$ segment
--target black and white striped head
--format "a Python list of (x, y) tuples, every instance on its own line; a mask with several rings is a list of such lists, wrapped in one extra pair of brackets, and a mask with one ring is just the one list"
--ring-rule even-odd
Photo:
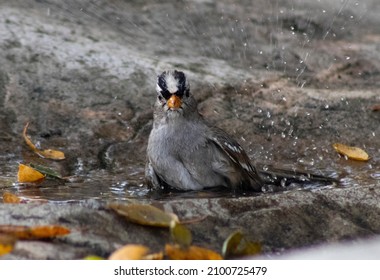
[(186, 77), (184, 73), (180, 71), (175, 70), (173, 71), (165, 71), (157, 77), (157, 84), (156, 88), (159, 102), (161, 103), (163, 107), (167, 106), (168, 110), (176, 110), (180, 109), (182, 105), (186, 98), (190, 97), (190, 88), (189, 84), (186, 79)]

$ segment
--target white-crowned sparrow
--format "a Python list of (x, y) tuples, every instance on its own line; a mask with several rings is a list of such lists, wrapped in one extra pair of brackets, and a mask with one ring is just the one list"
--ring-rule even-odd
[(291, 170), (287, 170), (276, 168), (257, 170), (251, 163), (246, 153), (234, 139), (224, 131), (207, 123), (198, 111), (196, 101), (190, 92), (189, 84), (184, 73), (179, 71), (166, 71), (158, 76), (156, 89), (157, 93), (157, 98), (154, 108), (154, 116), (153, 127), (149, 137), (147, 152), (147, 160), (145, 172), (148, 185), (154, 188), (171, 188), (179, 190), (199, 190), (214, 187), (227, 187), (234, 191), (248, 190), (261, 191), (264, 184), (283, 185), (284, 182), (316, 182), (331, 183), (337, 180), (323, 176)]
[(190, 92), (190, 87), (183, 72), (177, 71), (167, 71), (159, 75), (157, 81), (157, 98), (154, 109), (154, 118), (153, 127), (149, 137), (147, 152), (147, 162), (145, 174), (149, 185), (155, 188), (168, 187), (180, 190), (199, 190), (211, 187), (226, 187), (234, 190), (245, 189), (260, 191), (263, 183), (242, 147), (229, 135), (221, 129), (212, 126), (207, 123), (198, 111), (196, 101)]

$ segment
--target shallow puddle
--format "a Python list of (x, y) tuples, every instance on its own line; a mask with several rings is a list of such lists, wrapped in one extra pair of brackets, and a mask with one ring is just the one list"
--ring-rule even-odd
[[(271, 195), (272, 193), (294, 191), (322, 191), (327, 188), (349, 188), (365, 186), (371, 186), (375, 187), (380, 185), (380, 157), (373, 157), (367, 162), (358, 162), (342, 158), (335, 160), (315, 160), (312, 167), (306, 169), (312, 173), (319, 174), (325, 174), (339, 179), (339, 184), (324, 184), (320, 183), (304, 184), (295, 183), (285, 186), (264, 186), (264, 193), (233, 193), (227, 190), (221, 189), (216, 189), (193, 192), (150, 192), (144, 182), (144, 171), (143, 167), (130, 168), (125, 172), (114, 173), (104, 170), (94, 170), (85, 175), (78, 175), (71, 177), (66, 181), (54, 179), (47, 179), (39, 185), (27, 185), (17, 183), (17, 176), (18, 162), (9, 158), (5, 164), (4, 160), (0, 165), (2, 172), (0, 176), (0, 195), (7, 191), (17, 195), (27, 202), (35, 201), (55, 203), (75, 203), (91, 199), (105, 201), (136, 199), (171, 199), (204, 198)], [(287, 165), (285, 168), (292, 168)]]

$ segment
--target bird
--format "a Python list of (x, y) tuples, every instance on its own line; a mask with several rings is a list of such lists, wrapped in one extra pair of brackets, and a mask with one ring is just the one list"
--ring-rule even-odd
[[(169, 70), (163, 72), (157, 77), (156, 90), (157, 96), (153, 112), (153, 125), (148, 140), (146, 159), (145, 174), (147, 185), (152, 189), (170, 189), (182, 191), (197, 191), (210, 188), (221, 187), (229, 189), (235, 192), (246, 191), (261, 192), (264, 185), (268, 183), (275, 184), (284, 179), (296, 179), (300, 177), (304, 180), (312, 177), (309, 173), (305, 174), (276, 168), (274, 173), (267, 170), (258, 171), (240, 144), (229, 134), (216, 126), (210, 124), (198, 111), (197, 102), (190, 90), (190, 85), (183, 71)], [(315, 175), (313, 178), (324, 181), (324, 176)]]

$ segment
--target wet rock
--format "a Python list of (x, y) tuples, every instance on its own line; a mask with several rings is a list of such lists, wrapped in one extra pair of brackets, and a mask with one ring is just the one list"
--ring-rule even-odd
[[(263, 246), (263, 256), (282, 253), (288, 249), (313, 246), (327, 242), (331, 243), (346, 240), (348, 245), (355, 238), (372, 236), (380, 231), (380, 208), (377, 202), (380, 194), (378, 189), (364, 188), (328, 189), (311, 192), (294, 191), (280, 194), (268, 194), (255, 197), (171, 200), (152, 202), (155, 206), (176, 214), (183, 221), (194, 221), (186, 225), (192, 231), (194, 243), (220, 252), (225, 239), (235, 230), (242, 230), (249, 239), (260, 242)], [(59, 224), (72, 230), (68, 236), (56, 238), (52, 241), (20, 241), (13, 252), (2, 258), (21, 259), (79, 259), (93, 254), (105, 257), (124, 244), (144, 244), (154, 252), (161, 251), (166, 243), (171, 242), (169, 230), (133, 224), (118, 216), (103, 203), (87, 201), (87, 203), (66, 205), (48, 204), (0, 205), (0, 224), (32, 225)]]

